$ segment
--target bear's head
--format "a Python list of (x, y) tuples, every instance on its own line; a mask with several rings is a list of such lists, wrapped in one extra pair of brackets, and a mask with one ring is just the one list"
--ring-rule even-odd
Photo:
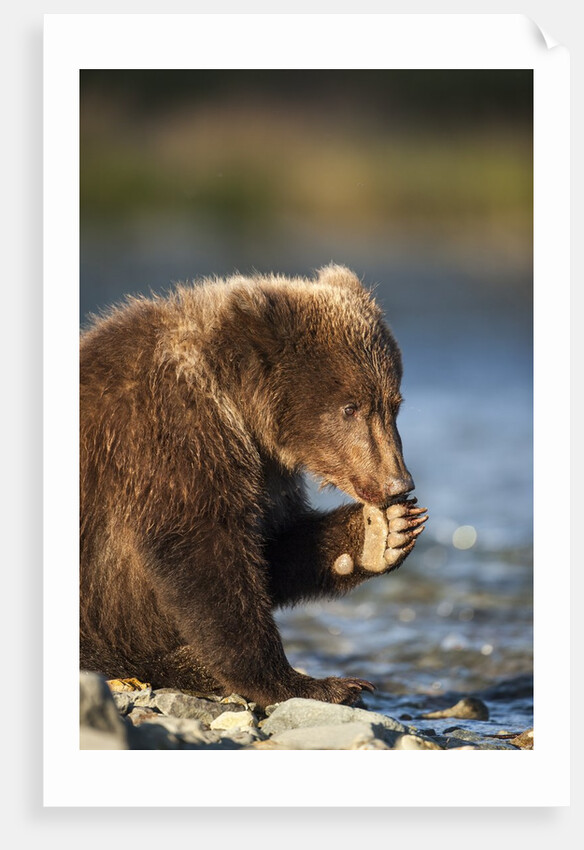
[(260, 278), (238, 290), (234, 301), (238, 326), (252, 356), (242, 357), (241, 368), (245, 370), (258, 413), (265, 444), (289, 468), (304, 467), (325, 483), (334, 485), (359, 501), (382, 507), (415, 488), (404, 461), (396, 420), (401, 402), (400, 387), (402, 366), (400, 350), (374, 299), (352, 272), (341, 266), (329, 266), (321, 270), (315, 279)]

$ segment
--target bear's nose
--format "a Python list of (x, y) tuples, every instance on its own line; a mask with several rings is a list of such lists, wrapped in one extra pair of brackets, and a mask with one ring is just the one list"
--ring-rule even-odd
[(408, 474), (402, 477), (393, 478), (385, 485), (384, 490), (387, 497), (393, 498), (405, 495), (416, 488), (411, 475)]

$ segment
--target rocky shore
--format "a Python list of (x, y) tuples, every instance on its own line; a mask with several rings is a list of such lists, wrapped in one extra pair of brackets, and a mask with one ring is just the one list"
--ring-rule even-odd
[(201, 749), (336, 750), (372, 749), (414, 750), (475, 749), (533, 749), (533, 729), (524, 730), (519, 734), (501, 733), (487, 736), (472, 730), (473, 721), (484, 719), (489, 709), (482, 701), (471, 697), (463, 699), (453, 706), (424, 717), (452, 718), (453, 724), (437, 732), (427, 728), (421, 731), (414, 725), (407, 725), (387, 715), (361, 708), (296, 698), (268, 707), (264, 711), (235, 694), (223, 698), (207, 695), (195, 695), (176, 690), (141, 687), (134, 689), (123, 683), (109, 683), (96, 673), (82, 672), (80, 676), (80, 749), (135, 749), (178, 750)]

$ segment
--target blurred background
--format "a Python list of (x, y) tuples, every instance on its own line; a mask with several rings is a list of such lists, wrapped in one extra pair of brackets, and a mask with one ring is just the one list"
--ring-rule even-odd
[[(360, 675), (378, 685), (366, 706), (399, 715), (450, 704), (462, 695), (479, 694), (487, 701), (492, 718), (479, 726), (485, 731), (531, 726), (532, 600), (532, 71), (252, 71), (83, 71), (80, 78), (81, 321), (129, 293), (163, 292), (176, 281), (257, 271), (307, 275), (330, 261), (348, 265), (375, 291), (404, 354), (404, 403), (398, 424), (420, 503), (429, 508), (430, 520), (412, 555), (397, 574), (371, 581), (346, 598), (277, 614), (291, 662), (315, 675)], [(338, 492), (320, 493), (310, 484), (314, 505), (328, 507), (347, 500)]]

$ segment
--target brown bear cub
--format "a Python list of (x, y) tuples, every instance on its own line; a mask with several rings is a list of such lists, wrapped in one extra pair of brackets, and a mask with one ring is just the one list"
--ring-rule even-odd
[[(372, 684), (357, 678), (314, 679), (291, 668), (272, 615), (274, 607), (344, 593), (369, 577), (396, 569), (411, 551), (428, 515), (407, 494), (415, 487), (403, 459), (396, 419), (400, 405), (401, 355), (377, 305), (354, 274), (341, 266), (328, 266), (312, 280), (268, 276), (240, 277), (179, 287), (167, 297), (133, 299), (94, 323), (81, 340), (81, 562), (80, 595), (81, 666), (113, 678), (135, 677), (159, 687), (228, 694), (234, 691), (263, 706), (297, 696), (348, 704)], [(302, 485), (304, 469), (358, 500), (327, 513), (310, 509)]]

